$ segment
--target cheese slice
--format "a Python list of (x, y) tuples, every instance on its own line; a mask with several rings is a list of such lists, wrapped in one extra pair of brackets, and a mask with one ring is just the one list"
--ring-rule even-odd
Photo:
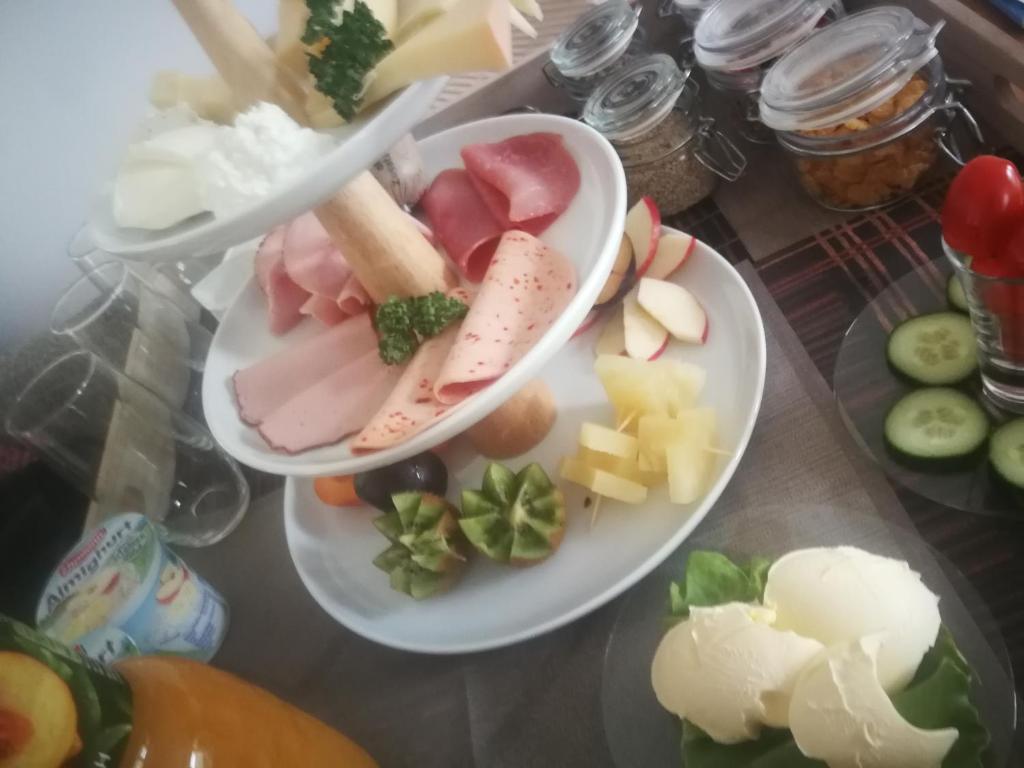
[(398, 20), (395, 40), (400, 44), (421, 29), (427, 24), (448, 11), (456, 0), (398, 0)]
[(510, 0), (512, 6), (524, 14), (529, 16), (539, 21), (543, 21), (543, 11), (537, 0)]
[(398, 20), (398, 5), (397, 0), (363, 0), (377, 19), (385, 29), (388, 38), (394, 40), (397, 28)]
[(306, 49), (301, 40), (308, 19), (309, 13), (305, 0), (279, 0), (278, 13), (278, 28), (274, 41), (274, 50), (279, 62), (297, 75), (304, 76), (308, 74), (306, 58)]
[(371, 79), (365, 97), (365, 104), (371, 104), (416, 81), (441, 75), (486, 70), (501, 70), (509, 68), (512, 62), (511, 35), (508, 0), (459, 0), (446, 13), (429, 23), (402, 43), (382, 60), (370, 75)]

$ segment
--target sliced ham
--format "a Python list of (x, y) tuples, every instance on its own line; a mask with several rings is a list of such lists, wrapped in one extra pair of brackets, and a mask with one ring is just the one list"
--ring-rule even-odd
[(304, 390), (341, 368), (345, 363), (376, 349), (377, 339), (368, 314), (363, 313), (302, 342), (292, 345), (278, 353), (234, 374), (233, 383), (240, 416), (244, 422), (253, 425), (258, 424), (275, 410)]
[(335, 299), (341, 293), (351, 273), (351, 269), (314, 214), (306, 213), (291, 222), (287, 227), (284, 237), (283, 247), (285, 267), (292, 280), (310, 293)]
[(417, 351), (381, 407), (351, 443), (352, 450), (364, 452), (383, 449), (404, 442), (443, 418), (452, 407), (437, 401), (433, 393), (435, 381), (459, 333), (459, 326), (451, 326), (439, 335), (425, 341)]
[(435, 178), (420, 201), (429, 220), (435, 235), (449, 257), (469, 281), (476, 282), (482, 280), (504, 229), (495, 218), (476, 190), (467, 172), (462, 169), (450, 169), (442, 172)]
[(257, 282), (267, 299), (270, 331), (277, 335), (285, 333), (292, 328), (302, 319), (301, 308), (310, 296), (309, 292), (298, 285), (289, 277), (284, 264), (283, 247), (285, 236), (285, 227), (278, 227), (270, 231), (259, 246), (254, 259), (254, 269)]
[(477, 295), (461, 325), (457, 340), (447, 357), (434, 385), (435, 396), (441, 403), (454, 404), (482, 389), (502, 375), (525, 355), (549, 328), (568, 304), (576, 289), (576, 276), (573, 264), (562, 255), (528, 233), (512, 230), (503, 236)]
[(312, 316), (326, 326), (335, 326), (356, 312), (347, 312), (335, 301), (328, 297), (316, 295), (311, 295), (299, 310), (304, 315)]
[(498, 221), (503, 231), (515, 229), (526, 232), (537, 237), (544, 231), (557, 219), (561, 212), (542, 215), (524, 221), (516, 222), (510, 221), (508, 217), (508, 199), (494, 187), (470, 173), (470, 178), (479, 195), (493, 215)]
[(372, 304), (372, 300), (359, 281), (353, 273), (349, 278), (336, 301), (336, 306), (347, 316), (357, 314), (365, 310)]
[[(524, 223), (539, 217), (558, 216), (566, 209), (580, 187), (580, 174), (574, 159), (565, 147), (561, 136), (553, 133), (533, 133), (513, 137), (497, 143), (468, 145), (460, 151), (465, 166), (480, 187), (486, 189), (484, 200), (499, 222)], [(536, 229), (522, 226), (519, 229)]]
[(259, 426), (259, 433), (273, 449), (290, 453), (296, 453), (318, 447), (336, 443), (364, 427), (373, 413), (381, 406), (401, 374), (401, 367), (384, 365), (376, 349), (372, 349), (299, 393), (270, 414)]

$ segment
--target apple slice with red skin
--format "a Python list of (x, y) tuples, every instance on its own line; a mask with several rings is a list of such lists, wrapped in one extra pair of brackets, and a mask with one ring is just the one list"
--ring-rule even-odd
[(645, 196), (632, 207), (627, 213), (625, 223), (625, 232), (632, 246), (636, 265), (636, 277), (641, 277), (645, 274), (653, 262), (656, 254), (661, 233), (661, 218), (659, 210), (651, 198)]
[(636, 292), (632, 291), (622, 300), (625, 349), (628, 356), (638, 360), (654, 360), (661, 356), (667, 347), (670, 337), (668, 330), (642, 308), (638, 301)]
[(654, 279), (663, 280), (678, 270), (688, 259), (695, 249), (696, 239), (691, 235), (679, 232), (670, 232), (661, 235), (659, 240), (654, 258), (643, 276)]
[(634, 255), (631, 242), (624, 233), (621, 238), (618, 252), (612, 270), (595, 302), (595, 307), (613, 303), (620, 298), (631, 285), (632, 281), (630, 278), (633, 272), (633, 265)]
[(621, 305), (610, 312), (608, 319), (599, 336), (595, 345), (595, 354), (622, 355), (626, 353), (626, 348), (624, 322), (624, 312)]
[(666, 329), (669, 334), (682, 341), (695, 344), (704, 344), (707, 340), (709, 323), (706, 312), (697, 300), (687, 289), (675, 283), (649, 278), (642, 278), (639, 283), (636, 296), (639, 306), (652, 318)]

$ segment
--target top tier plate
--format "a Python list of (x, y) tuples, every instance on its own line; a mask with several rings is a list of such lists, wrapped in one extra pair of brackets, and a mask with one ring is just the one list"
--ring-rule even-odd
[(311, 209), (328, 198), (387, 151), (420, 120), (446, 83), (447, 78), (441, 77), (413, 84), (395, 96), (382, 107), (330, 133), (339, 143), (318, 161), (259, 201), (229, 216), (216, 218), (210, 214), (194, 217), (173, 227), (156, 231), (118, 227), (113, 219), (112, 180), (105, 184), (92, 203), (88, 223), (96, 246), (102, 250), (130, 259), (153, 261), (175, 260), (212, 254), (261, 235), (270, 229)]

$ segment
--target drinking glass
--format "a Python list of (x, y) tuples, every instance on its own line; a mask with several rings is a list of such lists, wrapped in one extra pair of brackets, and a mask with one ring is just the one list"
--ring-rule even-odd
[(971, 271), (964, 256), (943, 241), (943, 248), (963, 287), (978, 345), (979, 367), (984, 390), (988, 398), (1001, 408), (1016, 413), (1024, 413), (1024, 278), (1002, 278), (990, 277)]
[(101, 518), (132, 511), (146, 515), (158, 526), (167, 542), (188, 546), (205, 546), (219, 541), (238, 525), (249, 504), (249, 487), (237, 464), (222, 451), (204, 427), (95, 355), (81, 349), (58, 358), (30, 381), (18, 396), (7, 417), (6, 428), (14, 436), (32, 445), (79, 489), (96, 503)]
[(111, 259), (92, 266), (59, 298), (52, 311), (50, 328), (56, 334), (69, 336), (82, 347), (92, 352), (152, 390), (176, 407), (182, 406), (192, 387), (192, 374), (202, 372), (212, 335), (197, 322), (188, 318), (167, 296), (151, 288), (121, 261)]
[(194, 273), (197, 269), (204, 274), (212, 268), (209, 264), (209, 259), (192, 259), (188, 264), (197, 263), (198, 267), (186, 266), (183, 262), (154, 264), (128, 261), (108, 252), (98, 249), (94, 243), (87, 227), (82, 227), (72, 238), (67, 247), (67, 254), (83, 273), (87, 272), (107, 262), (114, 261), (122, 263), (145, 284), (153, 290), (173, 302), (190, 321), (199, 321), (202, 307), (190, 292), (191, 287), (197, 280)]

